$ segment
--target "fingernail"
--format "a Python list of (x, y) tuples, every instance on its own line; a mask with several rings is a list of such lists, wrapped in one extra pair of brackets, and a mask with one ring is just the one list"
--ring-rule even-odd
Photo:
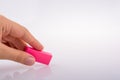
[(35, 59), (33, 57), (29, 57), (25, 59), (25, 65), (33, 65), (35, 63)]

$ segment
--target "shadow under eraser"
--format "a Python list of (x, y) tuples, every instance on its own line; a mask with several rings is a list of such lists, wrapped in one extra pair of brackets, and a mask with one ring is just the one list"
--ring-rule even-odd
[(36, 61), (44, 64), (49, 65), (50, 62), (52, 58), (52, 55), (50, 53), (43, 51), (39, 51), (34, 49), (30, 47), (25, 47), (25, 51), (33, 56), (34, 56)]

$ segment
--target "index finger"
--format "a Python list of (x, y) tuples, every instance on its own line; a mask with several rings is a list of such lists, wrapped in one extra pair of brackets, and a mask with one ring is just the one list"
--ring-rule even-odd
[(35, 36), (34, 38), (33, 36), (26, 28), (21, 25), (6, 18), (4, 18), (4, 19), (6, 23), (4, 23), (8, 25), (6, 26), (9, 27), (10, 31), (10, 33), (9, 34), (14, 37), (19, 38), (23, 40), (34, 48), (38, 50), (42, 50), (43, 48), (42, 44), (36, 39), (35, 40)]

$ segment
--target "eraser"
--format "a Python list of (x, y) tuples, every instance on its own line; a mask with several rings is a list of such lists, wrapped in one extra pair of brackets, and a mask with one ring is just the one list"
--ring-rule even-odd
[(35, 57), (36, 62), (42, 63), (48, 65), (49, 65), (50, 61), (51, 61), (52, 55), (49, 53), (48, 52), (35, 50), (34, 48), (29, 47), (25, 47), (25, 52), (26, 52), (30, 54)]

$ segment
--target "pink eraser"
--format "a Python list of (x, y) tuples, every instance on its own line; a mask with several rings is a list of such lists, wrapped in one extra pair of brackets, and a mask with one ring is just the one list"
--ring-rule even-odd
[(33, 56), (34, 56), (36, 61), (44, 64), (49, 65), (50, 61), (51, 61), (52, 55), (51, 54), (47, 52), (41, 51), (36, 50), (30, 47), (26, 47), (25, 50), (25, 51)]

